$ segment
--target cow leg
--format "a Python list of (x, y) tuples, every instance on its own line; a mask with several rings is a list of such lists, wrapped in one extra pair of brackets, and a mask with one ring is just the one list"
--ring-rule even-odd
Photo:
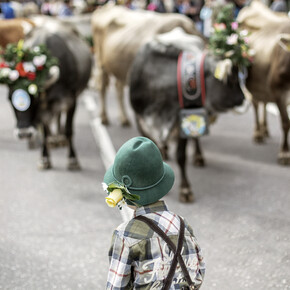
[(43, 124), (42, 129), (43, 133), (43, 137), (42, 152), (41, 158), (38, 164), (38, 169), (42, 170), (46, 170), (52, 168), (49, 155), (47, 138), (49, 134), (49, 129), (47, 125), (45, 124)]
[(61, 122), (62, 113), (60, 111), (56, 116), (51, 123), (51, 126), (55, 125), (56, 129), (54, 133), (53, 130), (50, 130), (48, 139), (48, 143), (50, 148), (54, 148), (67, 146), (67, 140), (62, 129)]
[(200, 167), (204, 167), (205, 165), (205, 161), (202, 152), (200, 144), (199, 138), (193, 138), (194, 143), (195, 147), (195, 150), (193, 158), (193, 162), (194, 166)]
[(261, 131), (261, 129), (259, 117), (259, 102), (254, 100), (253, 101), (254, 112), (255, 120), (255, 127), (254, 134), (253, 138), (254, 142), (259, 143), (263, 143), (264, 140), (263, 135)]
[(167, 143), (163, 145), (163, 146), (160, 150), (164, 160), (169, 160), (168, 150), (168, 146)]
[(278, 155), (278, 163), (282, 165), (290, 165), (290, 155), (288, 141), (288, 135), (290, 127), (290, 122), (289, 117), (287, 111), (287, 105), (285, 99), (281, 98), (279, 98), (277, 102), (277, 105), (280, 112), (280, 115), (282, 127), (283, 132), (282, 143), (279, 154)]
[(101, 107), (100, 115), (102, 124), (107, 125), (109, 124), (109, 121), (107, 116), (106, 107), (106, 96), (107, 88), (109, 84), (109, 77), (107, 73), (103, 71), (100, 74), (100, 109)]
[(77, 159), (73, 144), (73, 119), (76, 107), (76, 101), (74, 101), (74, 103), (67, 113), (67, 116), (65, 128), (65, 133), (68, 143), (69, 153), (69, 157), (68, 155), (69, 160), (67, 168), (70, 170), (80, 170), (81, 168)]
[(62, 147), (67, 146), (67, 140), (65, 136), (63, 131), (62, 120), (62, 114), (61, 112), (57, 115), (56, 120), (56, 126), (57, 130), (55, 138), (56, 146), (57, 147)]
[(128, 126), (130, 126), (130, 122), (127, 117), (124, 105), (124, 85), (121, 81), (117, 80), (116, 81), (116, 87), (118, 99), (120, 116), (121, 125), (125, 127)]
[(265, 102), (263, 105), (263, 118), (261, 122), (261, 131), (264, 138), (270, 137), (269, 136), (268, 124), (267, 119), (267, 112), (266, 108), (267, 104)]
[(180, 187), (179, 200), (182, 202), (186, 203), (193, 202), (194, 200), (194, 196), (191, 190), (186, 174), (186, 151), (187, 139), (179, 138), (178, 139), (177, 151), (176, 153), (177, 157), (177, 161), (180, 169), (181, 175), (181, 183)]

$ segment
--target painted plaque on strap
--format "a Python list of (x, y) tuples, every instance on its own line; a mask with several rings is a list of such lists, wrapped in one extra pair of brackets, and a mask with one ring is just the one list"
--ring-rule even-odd
[(208, 117), (206, 112), (204, 108), (199, 108), (197, 109), (181, 109), (180, 112), (180, 135), (182, 138), (186, 138), (199, 137), (208, 134), (209, 130), (208, 129)]
[(25, 111), (30, 107), (31, 101), (29, 94), (26, 91), (22, 89), (18, 89), (14, 91), (12, 95), (12, 104), (16, 110), (21, 111)]

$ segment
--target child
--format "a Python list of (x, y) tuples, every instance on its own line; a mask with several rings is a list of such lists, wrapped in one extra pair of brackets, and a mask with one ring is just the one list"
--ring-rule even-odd
[(134, 218), (118, 226), (114, 232), (109, 253), (110, 265), (107, 282), (107, 289), (199, 289), (203, 280), (205, 269), (199, 246), (191, 228), (184, 219), (169, 211), (165, 203), (161, 198), (165, 196), (173, 186), (174, 180), (174, 173), (170, 166), (163, 161), (159, 149), (150, 139), (143, 137), (136, 137), (127, 141), (118, 151), (114, 163), (105, 174), (104, 178), (105, 188), (109, 194), (106, 200), (108, 205), (112, 207), (125, 201), (134, 210)]

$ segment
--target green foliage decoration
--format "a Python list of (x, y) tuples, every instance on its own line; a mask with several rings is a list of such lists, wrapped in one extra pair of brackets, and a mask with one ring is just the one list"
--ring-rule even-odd
[(247, 30), (240, 30), (239, 23), (234, 20), (233, 11), (233, 4), (228, 4), (223, 6), (217, 16), (216, 22), (213, 26), (214, 30), (209, 40), (209, 47), (214, 54), (215, 55), (221, 58), (228, 58), (232, 60), (233, 64), (242, 67), (246, 67), (250, 66), (253, 60), (254, 52), (249, 46), (248, 41), (248, 35), (249, 35)]
[(50, 52), (45, 45), (34, 46), (33, 48), (24, 48), (22, 39), (16, 44), (8, 44), (6, 49), (2, 48), (0, 50), (0, 83), (8, 85), (12, 90), (22, 89), (28, 92), (32, 95), (37, 95), (38, 92), (42, 92), (49, 73), (50, 67), (58, 65), (58, 59), (52, 56)]

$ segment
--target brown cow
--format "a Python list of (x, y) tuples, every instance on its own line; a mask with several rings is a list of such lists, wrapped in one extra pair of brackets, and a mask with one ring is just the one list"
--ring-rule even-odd
[(99, 70), (101, 99), (101, 118), (103, 124), (108, 124), (108, 120), (105, 105), (105, 97), (106, 91), (109, 81), (109, 76), (112, 75), (116, 78), (116, 84), (121, 115), (121, 121), (124, 126), (130, 124), (124, 109), (123, 98), (124, 88), (128, 80), (128, 73), (132, 63), (139, 48), (147, 42), (153, 39), (155, 35), (171, 31), (173, 28), (180, 27), (187, 33), (191, 34), (200, 35), (195, 27), (194, 23), (185, 16), (171, 13), (163, 14), (143, 10), (137, 11), (133, 11), (125, 7), (119, 6), (114, 6), (107, 4), (93, 13), (92, 18), (92, 27), (96, 62)]
[(0, 20), (0, 46), (5, 47), (9, 43), (15, 43), (24, 38), (27, 33), (30, 32), (35, 25), (34, 22), (28, 19), (24, 18), (18, 18), (14, 19)]
[(252, 95), (255, 115), (256, 125), (254, 137), (255, 141), (260, 141), (267, 135), (266, 120), (262, 125), (259, 120), (258, 109), (258, 103), (266, 104), (271, 102), (276, 104), (280, 112), (283, 134), (283, 138), (280, 151), (278, 155), (278, 163), (285, 165), (290, 165), (290, 155), (288, 143), (288, 134), (290, 126), (290, 122), (287, 112), (287, 106), (290, 96), (290, 19), (285, 15), (274, 13), (270, 9), (260, 2), (253, 1), (250, 6), (243, 9), (238, 16), (238, 20), (244, 28), (250, 31), (249, 42), (250, 46), (255, 50), (255, 55), (253, 64), (249, 71), (249, 75), (245, 84)]

